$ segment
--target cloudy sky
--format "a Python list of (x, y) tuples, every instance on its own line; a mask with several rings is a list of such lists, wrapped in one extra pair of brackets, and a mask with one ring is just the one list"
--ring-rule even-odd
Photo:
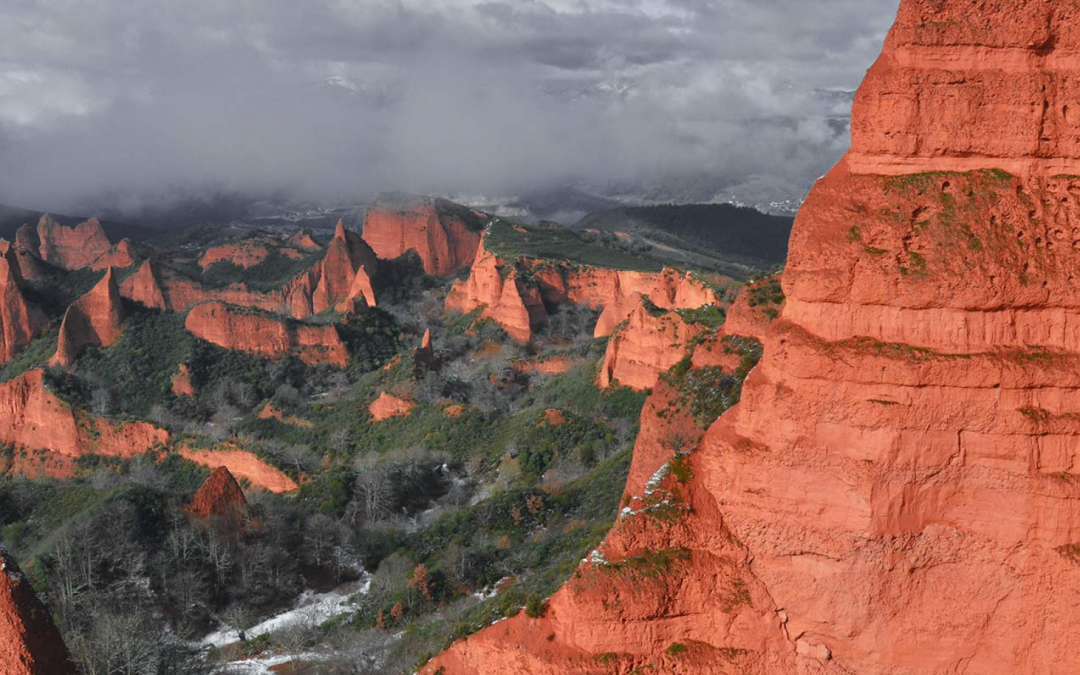
[(848, 99), (827, 93), (854, 89), (874, 59), (896, 10), (898, 0), (187, 0), (1, 0), (0, 5), (0, 202), (51, 210), (72, 209), (103, 196), (132, 204), (200, 190), (274, 190), (321, 199), (359, 199), (383, 189), (508, 194), (568, 183), (632, 192), (635, 186), (725, 185), (765, 181), (798, 193), (846, 149), (846, 132), (837, 133), (837, 119), (847, 114)]

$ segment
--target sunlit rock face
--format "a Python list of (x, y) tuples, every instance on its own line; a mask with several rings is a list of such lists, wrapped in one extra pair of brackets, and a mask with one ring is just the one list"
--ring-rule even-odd
[[(668, 673), (853, 673), (876, 675), (1072, 673), (1080, 661), (1076, 599), (1080, 593), (1080, 296), (1076, 277), (1080, 255), (1080, 136), (1073, 108), (1080, 83), (1080, 8), (1064, 2), (904, 0), (883, 52), (855, 99), (852, 151), (811, 192), (796, 222), (783, 283), (786, 304), (762, 336), (765, 356), (746, 381), (741, 403), (714, 423), (686, 461), (682, 482), (661, 474), (638, 494), (667, 490), (683, 512), (664, 519), (635, 512), (619, 520), (603, 546), (552, 599), (542, 617), (516, 616), (457, 643), (420, 672), (625, 673), (640, 669)], [(653, 395), (642, 416), (642, 436), (649, 439), (679, 411)], [(652, 465), (665, 453), (651, 449)]]

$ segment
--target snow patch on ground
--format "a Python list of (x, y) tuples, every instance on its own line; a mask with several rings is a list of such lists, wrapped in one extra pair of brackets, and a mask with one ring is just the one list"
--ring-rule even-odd
[[(299, 597), (292, 609), (270, 618), (252, 627), (245, 631), (246, 637), (251, 639), (296, 625), (311, 627), (315, 627), (330, 619), (355, 611), (355, 606), (352, 599), (358, 595), (363, 595), (369, 592), (371, 583), (371, 576), (366, 574), (362, 581), (344, 586), (329, 592), (320, 594), (306, 591)], [(238, 642), (238, 634), (237, 630), (222, 623), (221, 628), (205, 637), (201, 642), (202, 647), (220, 647)]]

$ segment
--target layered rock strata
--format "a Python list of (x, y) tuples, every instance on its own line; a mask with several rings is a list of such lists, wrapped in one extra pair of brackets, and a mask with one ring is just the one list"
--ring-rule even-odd
[[(426, 273), (438, 276), (448, 276), (473, 263), (481, 237), (480, 230), (466, 222), (456, 211), (468, 211), (463, 207), (457, 207), (452, 210), (439, 206), (445, 203), (440, 200), (415, 198), (409, 199), (382, 197), (367, 208), (362, 236), (380, 258), (389, 259), (397, 258), (409, 251), (414, 251), (419, 255)], [(481, 214), (471, 213), (477, 219)]]

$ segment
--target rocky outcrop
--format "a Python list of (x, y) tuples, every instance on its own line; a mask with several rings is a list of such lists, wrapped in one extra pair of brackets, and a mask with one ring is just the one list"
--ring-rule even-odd
[(631, 312), (625, 325), (610, 338), (598, 377), (598, 386), (605, 388), (617, 384), (639, 390), (648, 389), (655, 385), (660, 375), (678, 363), (685, 355), (690, 341), (705, 330), (700, 326), (685, 322), (678, 313), (661, 310), (638, 295), (636, 306)]
[(584, 359), (557, 355), (547, 357), (522, 359), (513, 361), (511, 365), (516, 372), (525, 373), (534, 373), (546, 375), (560, 375), (584, 364)]
[(302, 228), (288, 238), (286, 243), (290, 246), (304, 251), (311, 252), (319, 250), (323, 247), (313, 239), (312, 232), (309, 228)]
[(0, 257), (0, 364), (10, 361), (17, 353), (45, 330), (48, 325), (47, 318), (39, 309), (27, 302), (22, 293), (18, 281), (19, 277), (17, 263), (12, 263), (16, 256), (14, 249), (9, 247), (8, 252)]
[(212, 471), (210, 475), (193, 497), (187, 511), (192, 517), (202, 520), (213, 518), (224, 519), (241, 523), (249, 517), (248, 505), (240, 485), (226, 466), (219, 466)]
[(426, 329), (421, 341), (420, 347), (413, 351), (413, 355), (414, 363), (418, 366), (429, 368), (436, 368), (436, 358), (432, 343), (431, 333), (430, 329)]
[(335, 327), (331, 325), (308, 325), (250, 309), (237, 307), (218, 302), (196, 305), (189, 313), (185, 321), (185, 327), (192, 335), (223, 348), (248, 352), (272, 358), (294, 354), (306, 363), (316, 365), (321, 363), (344, 368), (348, 363), (348, 353)]
[(145, 260), (135, 273), (130, 275), (122, 282), (120, 287), (122, 297), (130, 299), (148, 308), (164, 311), (169, 310), (170, 306), (165, 298), (164, 292), (158, 279), (158, 274), (155, 270), (154, 265), (150, 260)]
[[(86, 221), (74, 227), (67, 227), (59, 223), (48, 215), (43, 215), (38, 224), (37, 233), (38, 253), (42, 260), (67, 270), (74, 270), (88, 268), (98, 270), (110, 267), (125, 268), (134, 264), (129, 242), (122, 242), (115, 246), (110, 242), (100, 224), (96, 219)], [(28, 246), (32, 243), (27, 236), (22, 245)]]
[(395, 396), (386, 392), (382, 392), (372, 403), (369, 407), (369, 411), (374, 421), (378, 422), (395, 417), (410, 415), (412, 410), (416, 405), (413, 401)]
[(280, 410), (274, 406), (273, 402), (268, 401), (263, 407), (257, 415), (258, 419), (265, 420), (271, 419), (294, 426), (305, 428), (310, 428), (314, 426), (311, 421), (294, 416), (287, 416)]
[[(1072, 6), (1029, 0), (968, 4), (905, 0), (882, 54), (855, 100), (852, 153), (815, 186), (798, 215), (783, 283), (786, 305), (764, 335), (765, 357), (746, 381), (741, 403), (718, 420), (687, 460), (686, 514), (636, 536), (637, 556), (679, 551), (677, 573), (639, 584), (634, 595), (607, 592), (586, 603), (563, 600), (618, 556), (609, 543), (642, 516), (623, 518), (601, 551), (607, 561), (586, 564), (537, 624), (516, 617), (459, 644), (437, 662), (446, 675), (483, 672), (566, 673), (605, 652), (626, 671), (647, 661), (666, 667), (664, 642), (687, 645), (687, 655), (728, 654), (734, 664), (695, 662), (695, 672), (804, 673), (923, 675), (960, 671), (992, 675), (1073, 673), (1080, 656), (1074, 599), (1080, 591), (1080, 464), (1076, 452), (1080, 430), (1080, 334), (1073, 330), (1080, 305), (1074, 277), (1078, 179), (1072, 177), (1078, 145), (1068, 119), (1080, 14)], [(653, 603), (650, 585), (676, 592), (681, 593)]]
[(477, 221), (483, 215), (442, 200), (411, 198), (396, 195), (381, 197), (367, 207), (362, 236), (380, 258), (389, 259), (397, 258), (411, 250), (419, 255), (426, 273), (438, 276), (448, 276), (473, 263), (481, 237), (481, 231), (475, 222), (468, 222), (461, 216), (468, 215)]
[(486, 249), (481, 240), (469, 279), (455, 281), (445, 301), (446, 310), (467, 313), (483, 308), (481, 318), (491, 320), (503, 328), (516, 343), (529, 343), (534, 331), (541, 327), (548, 317), (538, 287), (521, 282), (516, 268), (499, 260), (495, 255)]
[(365, 268), (361, 266), (357, 271), (347, 296), (335, 306), (335, 311), (345, 314), (358, 314), (369, 308), (376, 306), (375, 296), (371, 280)]
[(30, 580), (21, 570), (10, 553), (0, 544), (0, 659), (5, 675), (75, 675), (77, 671), (66, 646), (48, 610), (36, 595)]
[(43, 370), (34, 370), (0, 385), (0, 443), (28, 450), (44, 450), (70, 457), (94, 454), (125, 458), (137, 457), (157, 445), (168, 443), (170, 436), (168, 432), (143, 422), (121, 422), (92, 416), (65, 403), (46, 388)]
[(298, 485), (287, 475), (278, 469), (264, 462), (255, 455), (232, 444), (224, 444), (212, 449), (196, 448), (186, 445), (179, 448), (178, 453), (187, 460), (213, 468), (226, 467), (233, 476), (245, 479), (252, 485), (276, 493), (286, 493), (297, 489)]
[(343, 222), (339, 220), (334, 237), (328, 246), (319, 271), (318, 284), (313, 293), (312, 306), (315, 313), (319, 313), (333, 307), (348, 296), (356, 279), (359, 268), (363, 267), (369, 276), (377, 274), (377, 258), (369, 245), (358, 235), (351, 231), (345, 229)]
[(192, 382), (190, 368), (185, 364), (179, 364), (177, 372), (173, 376), (171, 380), (171, 392), (177, 396), (183, 396), (194, 397), (197, 393)]
[(121, 335), (124, 315), (120, 292), (115, 280), (112, 268), (108, 268), (104, 276), (93, 289), (70, 305), (65, 314), (60, 328), (56, 353), (50, 360), (49, 364), (67, 368), (71, 366), (86, 347), (106, 347), (115, 343)]
[(238, 243), (218, 245), (207, 249), (198, 260), (199, 267), (203, 270), (220, 263), (229, 263), (246, 269), (262, 263), (270, 254), (270, 250), (267, 246), (257, 242), (246, 241)]

